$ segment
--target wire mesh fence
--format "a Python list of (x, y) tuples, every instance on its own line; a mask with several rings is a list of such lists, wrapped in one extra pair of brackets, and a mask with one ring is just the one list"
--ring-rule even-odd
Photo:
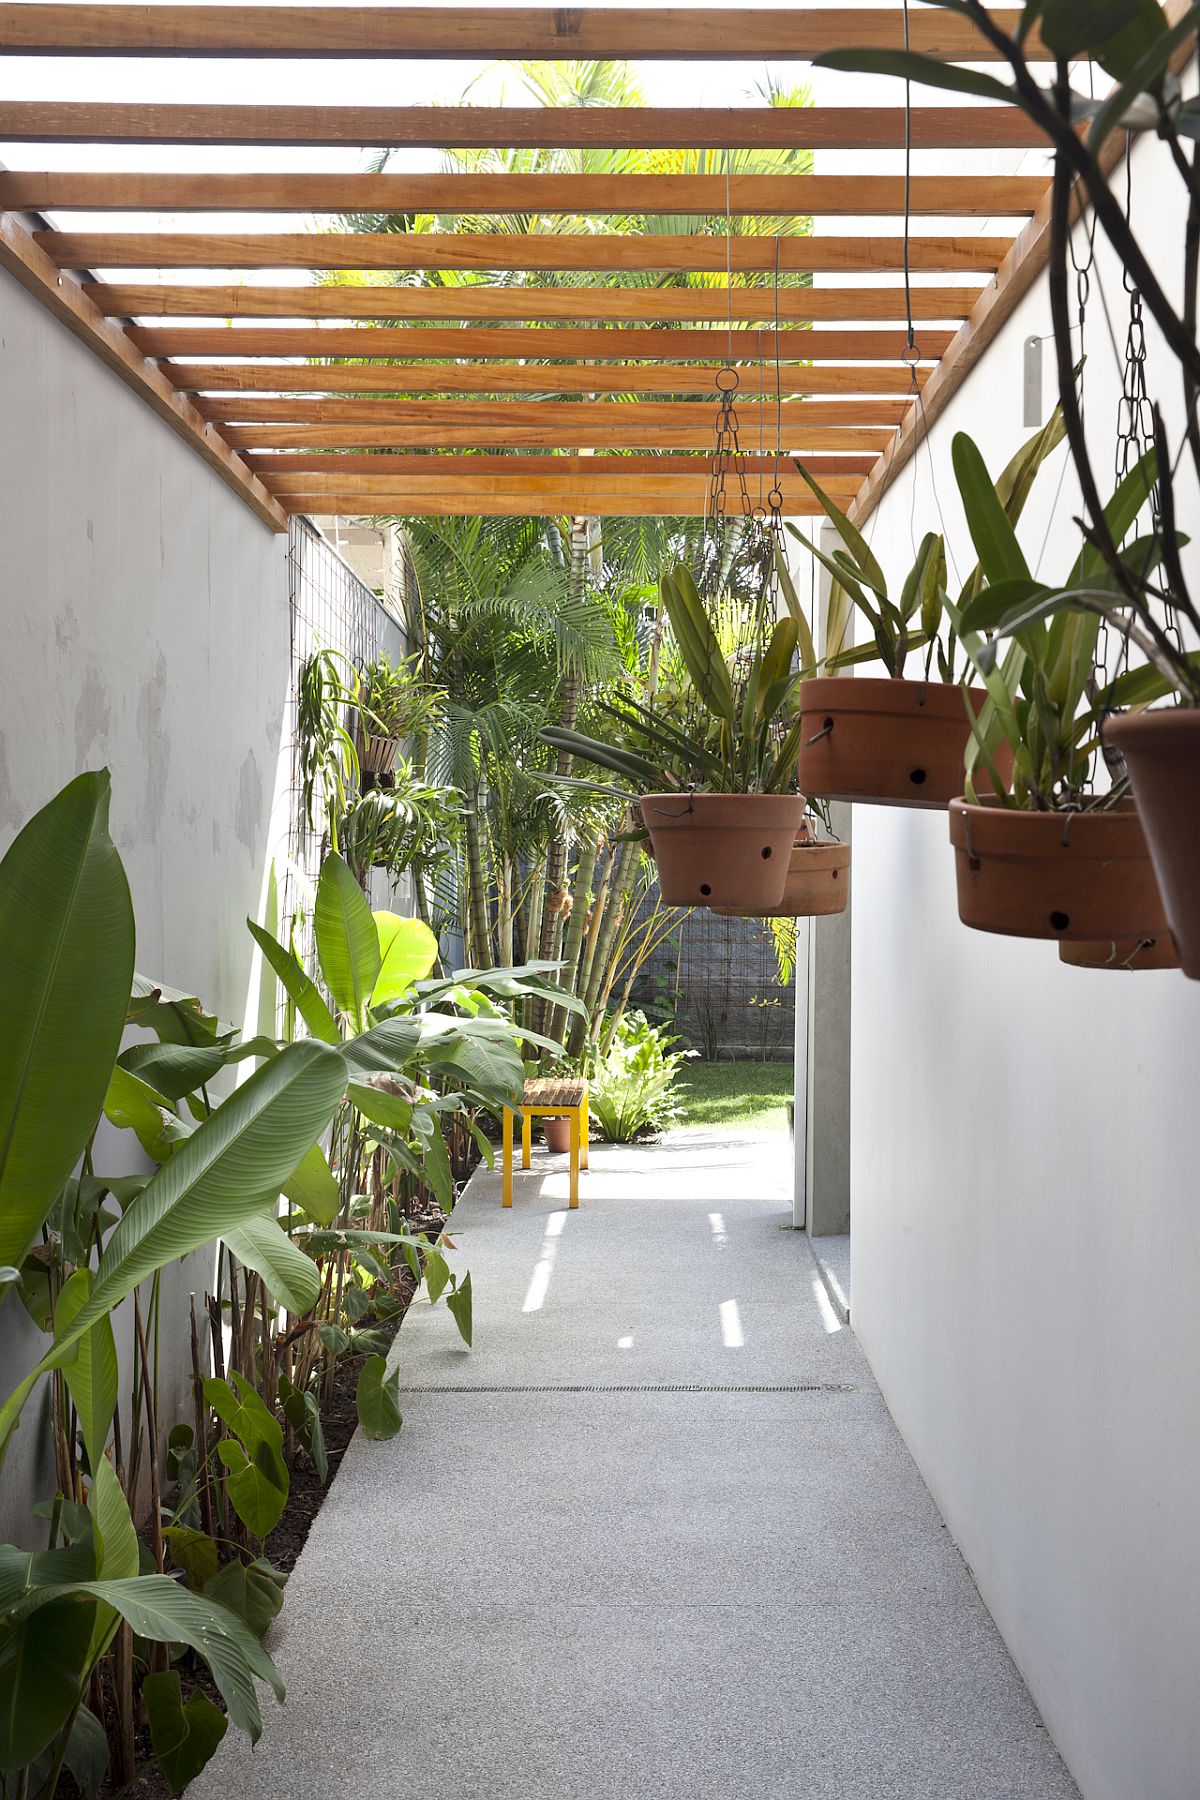
[(793, 1055), (795, 1015), (794, 984), (781, 982), (771, 928), (763, 920), (726, 917), (702, 908), (680, 913), (678, 923), (659, 944), (639, 973), (632, 998), (654, 1021), (663, 1021), (706, 1060), (737, 1058), (767, 1061), (790, 1061)]

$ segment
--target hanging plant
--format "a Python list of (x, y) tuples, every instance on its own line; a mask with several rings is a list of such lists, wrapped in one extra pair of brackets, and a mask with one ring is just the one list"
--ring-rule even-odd
[[(969, 528), (989, 582), (963, 610), (948, 605), (964, 651), (987, 688), (987, 705), (971, 722), (972, 742), (966, 761), (965, 795), (950, 804), (950, 832), (956, 855), (960, 918), (979, 929), (1066, 940), (1134, 940), (1165, 937), (1167, 922), (1141, 820), (1122, 775), (1104, 792), (1093, 791), (1092, 774), (1104, 718), (1114, 704), (1145, 705), (1165, 692), (1166, 678), (1153, 668), (1134, 670), (1109, 683), (1098, 670), (1099, 611), (1057, 609), (1044, 603), (1051, 590), (1035, 582), (973, 440), (960, 432), (953, 441), (953, 459)], [(1132, 529), (1148, 495), (1151, 466), (1145, 459), (1121, 483), (1103, 513), (1107, 531), (1121, 539)], [(1113, 578), (1096, 546), (1083, 546), (1065, 587), (1103, 590)], [(1001, 657), (1002, 640), (979, 635), (1010, 618), (1015, 606), (1021, 616), (1006, 628), (1011, 640)], [(996, 767), (995, 746), (1005, 741), (1012, 756), (1011, 774)], [(1149, 540), (1142, 554), (1153, 563), (1161, 547)], [(979, 774), (990, 782), (991, 793), (977, 793)]]
[[(1194, 52), (1200, 9), (1192, 5), (1173, 19), (1156, 0), (1124, 0), (1119, 6), (1044, 5), (1037, 20), (1041, 38), (1055, 59), (1054, 80), (1045, 85), (1029, 61), (1028, 10), (1014, 32), (979, 0), (938, 0), (974, 23), (993, 51), (1004, 79), (905, 51), (840, 50), (816, 59), (820, 66), (961, 90), (1021, 109), (1054, 148), (1049, 274), (1053, 334), (1065, 429), (1081, 492), (1084, 530), (1094, 556), (1089, 578), (1015, 597), (994, 627), (1023, 636), (1045, 618), (1101, 618), (1145, 656), (1152, 693), (1138, 689), (1138, 706), (1170, 693), (1177, 703), (1170, 709), (1105, 720), (1103, 740), (1122, 761), (1142, 816), (1184, 973), (1200, 980), (1200, 853), (1196, 829), (1200, 798), (1200, 618), (1182, 566), (1175, 469), (1185, 449), (1200, 476), (1200, 348), (1196, 328), (1200, 270), (1200, 165), (1185, 148), (1200, 130), (1200, 99), (1185, 97), (1178, 73)], [(1132, 387), (1129, 433), (1154, 450), (1152, 549), (1109, 528), (1101, 502), (1075, 376), (1070, 289), (1072, 209), (1081, 190), (1122, 267), (1133, 321), (1148, 313), (1179, 383), (1185, 444), (1172, 454), (1160, 404), (1146, 393), (1143, 368)], [(1112, 135), (1128, 133), (1127, 150), (1140, 132), (1163, 139), (1162, 178), (1181, 182), (1179, 239), (1183, 256), (1176, 302), (1163, 284), (1160, 210), (1155, 207), (1153, 235), (1143, 242), (1110, 180)], [(1071, 68), (1098, 62), (1112, 83), (1102, 100), (1072, 90)], [(1126, 694), (1110, 696), (1110, 706), (1135, 703)]]
[[(793, 790), (800, 729), (795, 707), (800, 678), (792, 669), (799, 648), (803, 660), (811, 656), (811, 635), (802, 616), (790, 616), (771, 625), (761, 649), (743, 647), (726, 656), (690, 570), (681, 564), (659, 582), (662, 605), (687, 676), (680, 724), (662, 708), (626, 699), (602, 706), (616, 728), (613, 743), (554, 728), (541, 733), (546, 743), (620, 776), (640, 793), (640, 811), (657, 861), (661, 896), (668, 905), (729, 906), (755, 915), (769, 911), (781, 903), (792, 847), (804, 815), (804, 800)], [(765, 621), (769, 609), (760, 602), (757, 616)]]
[[(832, 581), (824, 674), (805, 682), (801, 692), (802, 741), (798, 760), (801, 790), (823, 798), (942, 809), (960, 792), (970, 726), (961, 689), (956, 685), (957, 643), (945, 602), (947, 572), (944, 539), (931, 531), (924, 536), (897, 600), (890, 599), (887, 578), (864, 537), (805, 470), (800, 471), (841, 539), (842, 548), (828, 556), (793, 526), (787, 528), (829, 573)], [(1023, 447), (994, 484), (994, 496), (1010, 527), (1018, 522), (1039, 469), (1064, 436), (1059, 410)], [(859, 647), (845, 648), (849, 622), (856, 611), (870, 628), (870, 641)], [(963, 608), (984, 587), (984, 570), (977, 564), (958, 594), (957, 606)], [(845, 670), (869, 663), (881, 663), (886, 675), (843, 679)], [(970, 707), (977, 716), (987, 703), (986, 688), (976, 684), (965, 689)], [(1000, 747), (996, 765), (1002, 773), (1008, 766), (1007, 753)], [(915, 661), (921, 673), (909, 675)]]
[(438, 716), (443, 696), (418, 677), (419, 655), (394, 664), (385, 658), (371, 662), (361, 676), (358, 695), (357, 753), (361, 769), (376, 776), (393, 772), (402, 743), (426, 732)]
[(758, 916), (774, 919), (792, 919), (831, 916), (843, 913), (848, 903), (851, 847), (830, 834), (818, 835), (807, 818), (797, 832), (791, 849), (783, 893), (778, 905), (758, 914), (747, 914), (739, 907), (713, 906), (712, 910), (726, 916)]

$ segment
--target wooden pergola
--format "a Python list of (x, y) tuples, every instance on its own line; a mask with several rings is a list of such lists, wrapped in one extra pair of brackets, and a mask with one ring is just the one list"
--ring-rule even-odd
[[(1035, 147), (1031, 124), (1012, 107), (914, 105), (908, 124), (911, 148), (945, 152), (946, 174), (895, 174), (907, 127), (902, 106), (590, 108), (219, 105), (187, 100), (149, 104), (0, 102), (0, 141), (89, 145), (242, 145), (250, 170), (218, 174), (78, 170), (0, 173), (0, 263), (129, 383), (277, 530), (292, 512), (360, 514), (697, 514), (704, 509), (716, 410), (715, 374), (733, 355), (742, 376), (737, 410), (748, 478), (778, 485), (785, 513), (814, 512), (798, 457), (860, 518), (869, 511), (1045, 262), (1050, 179), (953, 173), (957, 152)], [(900, 46), (905, 24), (901, 9), (415, 7), (51, 4), (0, 4), (0, 55), (242, 58), (802, 60), (838, 46)], [(888, 172), (852, 174), (253, 173), (258, 146), (386, 148), (850, 149), (879, 152)], [(205, 214), (298, 214), (534, 214), (606, 221), (604, 230), (525, 233), (325, 230), (232, 233), (206, 226)], [(871, 234), (677, 235), (611, 229), (612, 221), (653, 216), (872, 219)], [(988, 62), (992, 50), (961, 15), (913, 6), (911, 46), (966, 63)], [(105, 213), (194, 213), (188, 232), (105, 230)], [(51, 230), (41, 215), (58, 210), (97, 214), (94, 230)], [(705, 273), (713, 286), (646, 286), (644, 276)], [(470, 270), (485, 278), (450, 287), (420, 284), (427, 273)], [(321, 286), (318, 270), (373, 276)], [(131, 281), (97, 281), (94, 269), (135, 272)], [(519, 277), (550, 270), (555, 286), (524, 285)], [(280, 281), (283, 270), (312, 272), (309, 285)], [(759, 286), (727, 285), (743, 273), (765, 278)]]

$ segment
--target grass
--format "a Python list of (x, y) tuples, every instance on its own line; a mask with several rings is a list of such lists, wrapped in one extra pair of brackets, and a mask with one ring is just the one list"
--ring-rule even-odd
[(794, 1072), (792, 1063), (746, 1061), (688, 1062), (681, 1071), (675, 1089), (685, 1108), (679, 1124), (685, 1127), (731, 1127), (738, 1130), (787, 1130), (786, 1104), (793, 1096)]

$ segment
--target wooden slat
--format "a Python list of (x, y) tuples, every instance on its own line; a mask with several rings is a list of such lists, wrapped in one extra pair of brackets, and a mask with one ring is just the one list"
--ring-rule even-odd
[[(427, 496), (398, 493), (383, 503), (366, 499), (353, 490), (342, 493), (296, 494), (279, 503), (292, 513), (321, 516), (366, 517), (460, 516), (471, 517), (533, 516), (668, 517), (705, 516), (705, 497), (696, 493), (681, 497), (608, 494), (598, 496), (571, 490), (557, 497), (460, 495), (456, 490), (437, 497), (435, 506)], [(820, 508), (810, 499), (793, 501), (784, 509), (786, 516), (819, 516)]]
[(99, 311), (77, 283), (60, 276), (57, 269), (13, 218), (0, 214), (0, 265), (153, 409), (274, 532), (287, 530), (287, 517), (263, 485), (189, 400), (179, 393), (156, 364), (147, 360), (130, 342), (126, 334)]
[[(0, 101), (0, 141), (199, 145), (490, 148), (500, 144), (514, 148), (773, 148), (878, 149), (904, 147), (904, 113), (901, 107), (639, 107), (270, 106), (179, 103)], [(1018, 107), (980, 105), (913, 108), (912, 141), (915, 149), (1044, 147), (1045, 138)]]
[[(129, 327), (128, 334), (137, 347), (151, 357), (271, 357), (278, 356), (429, 359), (441, 357), (504, 358), (527, 360), (560, 357), (633, 361), (660, 356), (676, 362), (691, 358), (723, 363), (729, 360), (729, 332), (717, 330), (588, 328), (393, 328), (223, 327)], [(845, 362), (900, 361), (906, 348), (905, 332), (897, 330), (768, 330), (740, 328), (734, 333), (732, 361), (756, 363), (762, 361)], [(925, 328), (917, 346), (923, 360), (936, 360), (953, 340), (953, 330)]]
[[(526, 393), (701, 394), (716, 398), (716, 367), (665, 364), (609, 367), (592, 365), (468, 366), (460, 364), (402, 365), (383, 363), (355, 366), (245, 363), (199, 364), (167, 363), (163, 371), (179, 389), (198, 392), (464, 394)], [(745, 370), (740, 393), (749, 398), (762, 394), (805, 395), (911, 394), (914, 378), (906, 367), (823, 365), (815, 367), (758, 367)], [(918, 386), (928, 378), (928, 368), (916, 371)]]
[[(228, 212), (455, 214), (469, 216), (522, 213), (581, 216), (692, 214), (701, 217), (725, 216), (727, 209), (736, 216), (895, 216), (905, 211), (905, 183), (902, 175), (852, 174), (730, 175), (727, 192), (724, 174), (490, 173), (209, 173), (21, 171), (0, 173), (0, 208), (19, 211)], [(909, 186), (909, 210), (916, 215), (1001, 217), (1032, 214), (1046, 188), (1044, 176), (914, 175)]]
[[(711, 435), (716, 408), (712, 402), (507, 401), (502, 404), (456, 400), (263, 398), (222, 395), (196, 399), (196, 409), (206, 420), (257, 423), (345, 424), (354, 422), (446, 427), (463, 431), (478, 427), (520, 430), (525, 428), (577, 434), (595, 429), (620, 431), (624, 426), (706, 427)], [(899, 425), (908, 404), (901, 400), (865, 398), (853, 400), (784, 402), (778, 410), (783, 429), (794, 433), (809, 425)], [(761, 425), (774, 427), (777, 409), (772, 401), (763, 407), (753, 400), (740, 400), (737, 409), (742, 434), (756, 438)]]
[[(345, 424), (229, 425), (221, 433), (229, 444), (244, 450), (392, 449), (397, 450), (441, 449), (542, 450), (590, 447), (619, 450), (712, 450), (712, 423), (702, 426), (633, 425), (623, 421), (605, 428), (589, 426), (584, 433), (514, 425), (505, 413), (504, 422), (458, 429), (443, 425), (349, 423)], [(869, 427), (832, 427), (809, 425), (788, 430), (784, 446), (785, 454), (806, 456), (813, 451), (883, 453), (895, 437), (894, 430)]]
[[(30, 3), (0, 5), (0, 50), (9, 54), (56, 55), (452, 58), (483, 60), (637, 59), (770, 61), (811, 58), (831, 48), (903, 48), (905, 26), (900, 8), (675, 8), (461, 6), (456, 8), (388, 7), (154, 5)], [(910, 19), (911, 48), (942, 58), (992, 62), (997, 54), (967, 20), (951, 11), (917, 8)], [(1019, 11), (997, 9), (992, 16), (1010, 32), (1016, 29)], [(1038, 55), (1041, 47), (1032, 39), (1028, 53)]]
[[(388, 285), (120, 284), (85, 282), (84, 290), (109, 316), (138, 317), (464, 319), (652, 321), (668, 324), (687, 320), (723, 322), (730, 313), (739, 321), (767, 324), (777, 316), (782, 321), (903, 320), (906, 296), (900, 287), (782, 288), (776, 297), (773, 289), (654, 289), (614, 286), (601, 288), (565, 287), (544, 289), (466, 285), (435, 289)], [(914, 317), (924, 320), (965, 319), (980, 296), (978, 285), (914, 287), (912, 299)]]
[[(39, 246), (63, 268), (295, 268), (321, 270), (426, 270), (435, 268), (490, 271), (624, 271), (721, 272), (729, 265), (735, 273), (856, 272), (900, 271), (904, 265), (904, 241), (898, 237), (741, 237), (703, 236), (591, 234), (289, 233), (226, 234), (41, 231), (35, 234)], [(1010, 248), (1011, 237), (930, 235), (911, 238), (908, 263), (915, 272), (994, 271)]]
[[(649, 496), (683, 499), (690, 494), (705, 493), (709, 484), (706, 471), (702, 468), (689, 478), (648, 476), (596, 477), (590, 476), (482, 475), (454, 482), (454, 492), (479, 496), (540, 497), (585, 492), (596, 497), (643, 493)], [(425, 496), (431, 512), (448, 485), (444, 476), (362, 477), (298, 474), (270, 477), (271, 491), (281, 499), (298, 493), (309, 494), (353, 492), (377, 499), (399, 492)], [(797, 476), (781, 474), (778, 485), (785, 499), (810, 499), (812, 493)], [(854, 480), (841, 477), (825, 490), (835, 497), (853, 495)], [(757, 495), (759, 483), (747, 484), (753, 496)], [(772, 484), (767, 477), (763, 492)]]
[[(711, 462), (707, 456), (629, 455), (413, 454), (401, 452), (307, 454), (300, 452), (279, 452), (245, 456), (246, 465), (266, 477), (296, 473), (340, 475), (348, 487), (359, 476), (402, 476), (407, 469), (418, 475), (435, 474), (442, 480), (472, 480), (480, 474), (546, 474), (605, 476), (619, 469), (627, 479), (648, 475), (672, 475), (705, 479)], [(872, 470), (874, 457), (816, 455), (805, 459), (805, 466), (814, 475), (830, 477), (830, 492)], [(777, 467), (775, 456), (749, 453), (741, 461), (747, 478), (772, 477)], [(783, 471), (798, 472), (797, 459), (783, 458)]]

